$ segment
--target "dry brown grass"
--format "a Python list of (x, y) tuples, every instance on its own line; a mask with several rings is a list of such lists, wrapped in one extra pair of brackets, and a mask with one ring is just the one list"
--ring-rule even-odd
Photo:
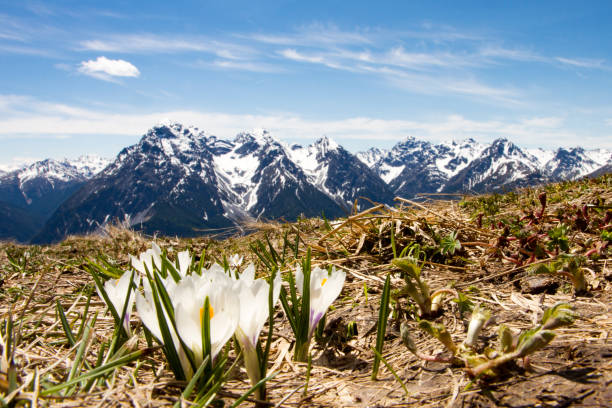
[[(210, 261), (238, 252), (264, 269), (248, 246), (266, 234), (280, 249), (283, 235), (300, 233), (300, 256), (308, 246), (313, 249), (313, 264), (334, 265), (348, 272), (343, 292), (328, 315), (324, 340), (312, 348), (312, 367), (307, 392), (302, 392), (306, 383), (306, 365), (291, 361), (292, 334), (278, 307), (269, 370), (280, 373), (267, 385), (271, 406), (413, 406), (417, 407), (504, 406), (608, 406), (612, 400), (612, 311), (611, 252), (585, 263), (590, 290), (587, 296), (575, 297), (568, 282), (558, 280), (559, 288), (546, 287), (544, 293), (527, 293), (525, 286), (527, 254), (521, 258), (522, 266), (507, 261), (493, 248), (501, 231), (476, 225), (478, 196), (466, 200), (474, 204), (460, 206), (456, 200), (415, 203), (400, 199), (396, 208), (380, 206), (333, 223), (330, 231), (322, 219), (309, 219), (290, 224), (271, 223), (247, 226), (259, 230), (251, 235), (216, 241), (209, 238), (185, 239), (158, 237), (156, 242), (175, 253), (186, 248), (197, 255), (205, 249)], [(14, 360), (20, 388), (16, 398), (28, 406), (119, 406), (152, 407), (173, 405), (183, 386), (175, 381), (159, 351), (121, 368), (86, 394), (41, 398), (40, 394), (48, 382), (65, 380), (76, 351), (68, 346), (56, 312), (56, 301), (62, 304), (70, 321), (77, 321), (84, 311), (87, 289), (94, 285), (84, 268), (88, 259), (102, 255), (126, 269), (129, 255), (146, 250), (151, 239), (123, 228), (109, 227), (104, 236), (72, 237), (58, 245), (31, 247), (0, 243), (0, 319), (14, 318), (19, 338)], [(532, 356), (529, 369), (510, 365), (503, 376), (487, 383), (476, 383), (467, 391), (470, 379), (461, 367), (420, 361), (400, 343), (399, 322), (408, 321), (419, 349), (431, 354), (441, 351), (440, 344), (417, 329), (410, 315), (410, 301), (398, 291), (403, 282), (396, 273), (392, 279), (396, 308), (403, 312), (389, 322), (383, 355), (407, 385), (408, 395), (383, 364), (376, 381), (370, 381), (380, 294), (385, 276), (396, 271), (392, 266), (391, 227), (399, 249), (415, 242), (435, 247), (437, 238), (456, 230), (464, 248), (453, 257), (431, 256), (422, 273), (432, 289), (452, 287), (469, 294), (474, 301), (484, 303), (494, 314), (496, 322), (485, 327), (481, 342), (496, 342), (495, 327), (503, 322), (516, 332), (531, 327), (545, 308), (561, 300), (574, 306), (580, 317), (572, 326), (558, 329), (558, 335), (549, 346)], [(595, 203), (604, 207), (612, 203), (611, 176), (596, 180), (547, 186), (550, 218), (536, 226), (541, 231), (556, 224), (553, 216)], [(498, 211), (490, 218), (519, 217), (539, 207), (537, 196), (541, 188), (498, 198)], [(86, 360), (94, 364), (98, 346), (113, 333), (113, 320), (95, 294), (89, 312), (100, 312)], [(437, 321), (444, 322), (458, 342), (463, 338), (467, 323), (454, 302), (447, 302)], [(241, 368), (225, 386), (221, 395), (228, 404), (250, 388), (245, 372)], [(584, 254), (598, 237), (595, 229), (571, 232), (572, 251)], [(15, 269), (9, 264), (7, 254), (28, 259), (23, 269)], [(346, 325), (355, 320), (359, 335), (347, 340)], [(519, 253), (516, 241), (501, 251), (506, 258)], [(6, 380), (5, 372), (0, 375), (0, 397)], [(147, 347), (142, 334), (137, 347)], [(542, 262), (552, 255), (537, 258)]]

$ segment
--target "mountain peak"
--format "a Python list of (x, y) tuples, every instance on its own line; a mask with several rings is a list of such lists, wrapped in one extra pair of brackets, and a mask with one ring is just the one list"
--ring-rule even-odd
[(337, 143), (332, 139), (327, 136), (324, 136), (313, 143), (322, 154), (326, 154), (327, 152), (336, 150), (339, 148), (339, 144)]
[(261, 128), (255, 128), (250, 131), (246, 132), (242, 132), (237, 135), (234, 140), (235, 143), (240, 143), (257, 142), (258, 144), (263, 145), (277, 141), (271, 134), (268, 130)]

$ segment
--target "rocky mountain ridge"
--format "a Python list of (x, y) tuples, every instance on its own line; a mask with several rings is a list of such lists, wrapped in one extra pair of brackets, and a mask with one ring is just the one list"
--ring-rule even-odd
[[(395, 195), (410, 198), (422, 193), (442, 194), (499, 191), (551, 181), (576, 178), (611, 167), (612, 153), (602, 149), (589, 151), (581, 148), (546, 150), (524, 150), (506, 139), (499, 139), (488, 145), (470, 139), (437, 144), (408, 137), (388, 150), (374, 148), (354, 155), (325, 136), (308, 146), (288, 145), (264, 130), (240, 133), (232, 140), (223, 140), (198, 129), (170, 122), (151, 128), (137, 144), (123, 149), (112, 162), (90, 157), (78, 162), (44, 160), (0, 176), (0, 238), (41, 243), (58, 241), (69, 234), (89, 233), (112, 221), (120, 220), (147, 233), (186, 236), (208, 233), (233, 233), (241, 231), (246, 223), (260, 219), (295, 219), (301, 215), (335, 218), (349, 213), (356, 200), (361, 207), (370, 205), (369, 201), (391, 204)], [(25, 214), (31, 214), (27, 225), (19, 225)]]

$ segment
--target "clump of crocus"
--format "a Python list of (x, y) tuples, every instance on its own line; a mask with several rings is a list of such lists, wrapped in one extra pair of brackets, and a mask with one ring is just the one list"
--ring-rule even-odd
[[(255, 268), (251, 263), (238, 277), (232, 287), (240, 299), (240, 318), (235, 333), (242, 350), (247, 374), (253, 387), (265, 376), (269, 350), (269, 346), (262, 348), (258, 338), (266, 321), (270, 319), (270, 314), (278, 301), (281, 287), (281, 278), (280, 273), (274, 273), (270, 284), (264, 278), (255, 279)], [(256, 390), (256, 398), (262, 401), (265, 397), (265, 388), (261, 387)]]
[[(307, 360), (310, 342), (317, 326), (326, 313), (328, 309), (341, 292), (345, 281), (346, 272), (337, 270), (333, 267), (329, 271), (316, 266), (313, 270), (311, 266), (309, 249), (307, 256), (303, 261), (301, 266), (296, 267), (295, 278), (290, 273), (289, 280), (291, 306), (285, 289), (281, 289), (281, 301), (284, 309), (296, 338), (294, 353), (294, 360), (303, 362)], [(297, 292), (302, 296), (298, 301)]]

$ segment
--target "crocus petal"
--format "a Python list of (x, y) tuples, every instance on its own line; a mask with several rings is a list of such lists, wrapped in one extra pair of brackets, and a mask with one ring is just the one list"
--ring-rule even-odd
[[(118, 279), (109, 279), (104, 284), (104, 289), (114, 309), (120, 317), (127, 300), (127, 305), (125, 315), (123, 318), (123, 325), (128, 335), (131, 335), (130, 324), (131, 311), (132, 311), (135, 299), (134, 292), (130, 290), (130, 278), (133, 272), (127, 271)], [(134, 285), (138, 286), (140, 282), (140, 276), (135, 277)], [(103, 300), (104, 298), (96, 286), (98, 293)]]
[[(330, 275), (326, 270), (316, 266), (311, 270), (310, 289), (310, 319), (309, 332), (311, 336), (320, 320), (327, 311), (329, 307), (342, 291), (346, 275), (344, 271), (338, 271), (333, 267)], [(301, 283), (298, 288), (303, 285), (303, 275), (300, 268), (296, 272), (296, 281)]]
[(230, 268), (234, 269), (239, 267), (242, 264), (244, 257), (237, 254), (233, 254), (235, 255), (230, 256), (228, 260), (228, 261)]
[(298, 264), (296, 269), (295, 278), (297, 290), (301, 296), (302, 294), (303, 296), (303, 290), (304, 276), (300, 265)]
[(235, 331), (239, 321), (240, 301), (235, 292), (231, 290), (233, 286), (226, 280), (213, 283), (206, 277), (189, 275), (178, 283), (173, 295), (175, 305), (175, 314), (178, 332), (185, 343), (195, 355), (198, 364), (203, 361), (201, 316), (200, 311), (204, 305), (204, 301), (207, 296), (213, 312), (210, 322), (211, 344), (211, 352), (213, 360)]
[(162, 267), (162, 265), (161, 256), (162, 252), (160, 247), (154, 242), (152, 242), (151, 255), (156, 266), (160, 271)]
[(155, 310), (154, 303), (150, 302), (141, 294), (137, 292), (135, 302), (137, 311), (139, 316), (141, 320), (145, 326), (157, 340), (161, 344), (163, 344), (163, 339), (159, 322), (157, 314)]
[(192, 258), (188, 251), (183, 251), (178, 253), (179, 272), (182, 277), (186, 276), (192, 261)]

